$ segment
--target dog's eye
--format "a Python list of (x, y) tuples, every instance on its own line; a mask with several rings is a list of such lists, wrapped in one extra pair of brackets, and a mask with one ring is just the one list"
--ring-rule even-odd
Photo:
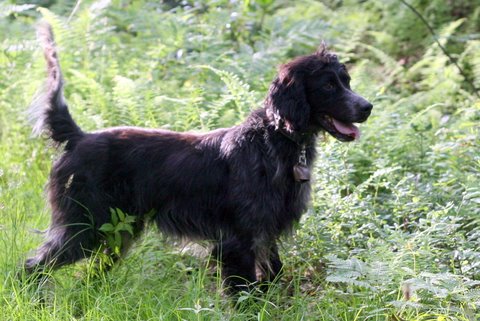
[(335, 89), (335, 85), (333, 83), (329, 82), (323, 85), (323, 87), (324, 90), (330, 91)]

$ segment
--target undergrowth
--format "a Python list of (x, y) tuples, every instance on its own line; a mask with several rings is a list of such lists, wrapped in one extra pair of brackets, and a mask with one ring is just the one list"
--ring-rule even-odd
[[(98, 1), (32, 1), (27, 4), (0, 3), (0, 218), (1, 320), (251, 320), (478, 320), (480, 316), (480, 143), (479, 139), (480, 101), (468, 81), (480, 88), (479, 2), (410, 1), (433, 26), (438, 40), (449, 50), (469, 79), (444, 55), (422, 22), (399, 1), (220, 1)], [(362, 127), (361, 143), (342, 144), (328, 137), (320, 138), (311, 206), (293, 236), (283, 239), (284, 278), (268, 292), (253, 300), (246, 294), (239, 299), (252, 301), (246, 310), (235, 310), (221, 291), (221, 281), (208, 256), (195, 256), (191, 245), (181, 245), (162, 237), (152, 228), (109, 273), (90, 278), (88, 261), (52, 273), (52, 278), (38, 287), (20, 283), (16, 275), (20, 263), (41, 241), (50, 219), (43, 192), (52, 159), (59, 155), (42, 139), (32, 138), (25, 110), (44, 78), (44, 61), (35, 38), (34, 25), (41, 16), (54, 26), (66, 81), (66, 96), (75, 119), (85, 131), (119, 124), (202, 131), (239, 124), (251, 110), (260, 106), (278, 65), (297, 55), (311, 53), (323, 39), (348, 64), (354, 89), (374, 103), (373, 115)], [(110, 228), (114, 242), (116, 229)]]

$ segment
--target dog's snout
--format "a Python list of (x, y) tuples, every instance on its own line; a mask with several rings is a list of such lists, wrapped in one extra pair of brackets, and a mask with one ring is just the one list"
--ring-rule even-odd
[(355, 97), (355, 101), (354, 105), (356, 110), (357, 120), (355, 121), (359, 122), (363, 122), (367, 120), (367, 119), (370, 115), (373, 108), (373, 106), (371, 103), (361, 96), (356, 94)]
[(354, 92), (350, 92), (350, 100), (352, 104), (353, 109), (356, 109), (357, 113), (363, 114), (363, 115), (367, 114), (369, 115), (373, 107), (373, 105), (368, 101), (366, 99), (359, 95)]
[(361, 112), (366, 113), (370, 113), (373, 107), (373, 105), (369, 102), (367, 101), (359, 107), (361, 111)]

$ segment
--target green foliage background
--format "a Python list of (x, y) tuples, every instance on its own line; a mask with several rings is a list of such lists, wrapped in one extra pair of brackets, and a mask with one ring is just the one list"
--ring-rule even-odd
[[(469, 80), (443, 54), (422, 22), (401, 1), (313, 0), (288, 1), (284, 0), (128, 1), (35, 1), (0, 2), (0, 271), (0, 320), (349, 320), (480, 320), (480, 143), (479, 138), (480, 100), (468, 81), (480, 89), (480, 1), (409, 0), (432, 25), (439, 39), (463, 68)], [(25, 110), (46, 75), (43, 58), (35, 38), (34, 25), (42, 16), (54, 26), (66, 81), (66, 96), (75, 119), (86, 131), (120, 124), (202, 131), (239, 124), (252, 109), (260, 106), (278, 65), (295, 56), (312, 52), (322, 39), (348, 64), (353, 81), (352, 87), (375, 104), (372, 117), (362, 127), (361, 143), (342, 144), (326, 137), (318, 143), (319, 155), (314, 174), (313, 202), (294, 236), (285, 238), (282, 251), (286, 267), (284, 280), (244, 310), (235, 310), (221, 292), (220, 280), (208, 267), (208, 257), (200, 259), (150, 230), (118, 267), (99, 279), (89, 278), (89, 261), (54, 273), (54, 280), (38, 288), (19, 283), (15, 277), (18, 265), (42, 240), (41, 230), (48, 228), (49, 212), (45, 205), (43, 190), (53, 158), (58, 155), (45, 141), (32, 137)]]

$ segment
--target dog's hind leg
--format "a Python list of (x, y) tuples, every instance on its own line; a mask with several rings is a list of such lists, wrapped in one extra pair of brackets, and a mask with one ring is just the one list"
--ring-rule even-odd
[(44, 271), (57, 269), (65, 265), (74, 263), (83, 258), (90, 256), (97, 246), (96, 237), (91, 225), (83, 224), (78, 224), (69, 226), (58, 226), (50, 228), (47, 236), (47, 240), (37, 249), (35, 255), (27, 259), (25, 263), (25, 270), (27, 274), (40, 274)]

